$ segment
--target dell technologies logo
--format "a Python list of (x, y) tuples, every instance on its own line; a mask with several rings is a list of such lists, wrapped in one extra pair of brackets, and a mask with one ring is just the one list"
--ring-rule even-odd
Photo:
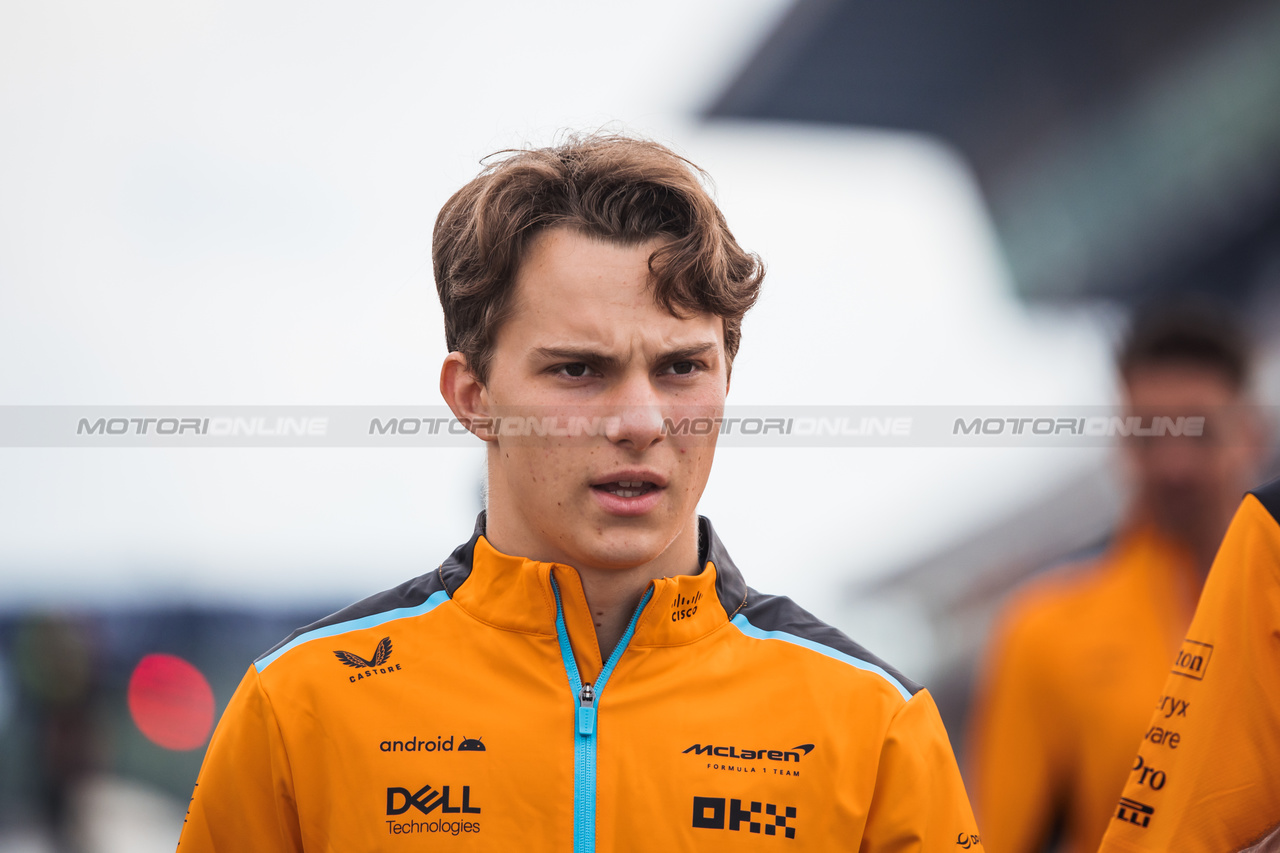
[(438, 808), (442, 814), (460, 813), (465, 814), (481, 814), (480, 806), (471, 806), (471, 793), (469, 785), (463, 786), (461, 804), (457, 806), (450, 806), (450, 786), (446, 785), (437, 791), (429, 784), (412, 793), (408, 788), (396, 787), (387, 787), (386, 815), (395, 816), (403, 814), (412, 808), (423, 814), (430, 814)]
[[(481, 831), (480, 821), (469, 816), (482, 814), (480, 806), (472, 804), (471, 787), (465, 784), (462, 788), (460, 805), (451, 804), (451, 785), (445, 785), (438, 790), (427, 784), (415, 791), (402, 787), (387, 787), (386, 792), (386, 814), (389, 819), (404, 816), (402, 820), (387, 819), (387, 832), (392, 835), (426, 835), (433, 834), (446, 835), (475, 834)], [(439, 813), (435, 819), (418, 819), (418, 815), (429, 816), (438, 809)], [(449, 814), (460, 817), (449, 818)]]

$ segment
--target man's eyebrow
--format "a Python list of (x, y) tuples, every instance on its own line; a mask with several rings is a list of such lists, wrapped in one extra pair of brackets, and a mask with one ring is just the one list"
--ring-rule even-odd
[(693, 344), (668, 351), (661, 356), (663, 361), (674, 362), (705, 355), (718, 349), (718, 345), (714, 340), (697, 344)]
[(598, 367), (615, 368), (621, 366), (621, 361), (618, 357), (587, 348), (559, 347), (538, 347), (533, 350), (534, 357), (546, 361), (559, 361), (575, 363), (583, 363)]
[[(584, 363), (603, 368), (616, 368), (621, 366), (622, 360), (616, 356), (604, 353), (588, 348), (560, 347), (537, 347), (532, 352), (533, 356), (539, 360)], [(661, 353), (659, 360), (665, 362), (675, 362), (705, 355), (718, 349), (718, 345), (714, 340), (675, 348)]]

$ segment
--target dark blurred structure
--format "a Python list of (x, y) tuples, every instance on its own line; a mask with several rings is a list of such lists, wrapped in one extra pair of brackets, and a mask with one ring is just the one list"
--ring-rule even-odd
[[(83, 824), (104, 818), (100, 791), (122, 782), (171, 801), (176, 822), (171, 843), (177, 843), (177, 827), (199, 770), (208, 736), (193, 750), (166, 749), (147, 737), (132, 716), (127, 696), (132, 675), (146, 655), (174, 655), (196, 666), (213, 690), (215, 716), (220, 714), (251, 661), (291, 632), (336, 608), (329, 606), (267, 610), (158, 606), (146, 608), (115, 607), (73, 612), (0, 611), (0, 847), (78, 853), (102, 848), (91, 841), (103, 832)], [(118, 794), (107, 806), (119, 804)]]
[[(73, 793), (97, 762), (91, 717), (98, 686), (94, 649), (89, 626), (76, 618), (38, 614), (17, 621), (12, 632), (13, 659), (19, 715), (25, 736), (14, 741), (31, 765), (24, 787), (29, 814), (36, 816), (37, 822), (48, 827), (58, 850), (74, 850), (76, 846), (70, 832)], [(24, 762), (7, 760), (5, 765), (10, 771)]]
[(919, 132), (948, 141), (971, 163), (992, 212), (1016, 286), (1026, 298), (1063, 300), (1102, 296), (1130, 303), (1175, 290), (1211, 289), (1238, 302), (1249, 301), (1266, 282), (1280, 277), (1280, 4), (1261, 0), (1140, 0), (1119, 4), (1096, 0), (1048, 0), (1038, 3), (991, 0), (957, 3), (940, 0), (799, 0), (706, 113), (709, 118), (739, 118), (849, 125)]

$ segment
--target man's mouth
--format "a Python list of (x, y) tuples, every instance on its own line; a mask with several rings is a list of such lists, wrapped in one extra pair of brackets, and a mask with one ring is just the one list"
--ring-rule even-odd
[(593, 485), (592, 488), (625, 498), (639, 497), (659, 487), (652, 482), (632, 480), (630, 481), (619, 481)]

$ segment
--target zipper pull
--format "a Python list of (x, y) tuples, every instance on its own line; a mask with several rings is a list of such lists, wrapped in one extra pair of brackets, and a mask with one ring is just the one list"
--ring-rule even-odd
[(580, 705), (577, 711), (577, 728), (579, 735), (590, 736), (594, 734), (596, 713), (594, 703), (595, 697), (591, 683), (584, 683), (580, 692)]

